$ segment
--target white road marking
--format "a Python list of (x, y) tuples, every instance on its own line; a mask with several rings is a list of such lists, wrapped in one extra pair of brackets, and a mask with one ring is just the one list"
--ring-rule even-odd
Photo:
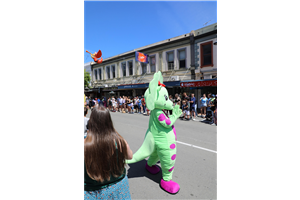
[[(178, 141), (175, 141), (178, 143), (192, 147), (200, 149), (207, 151), (212, 152), (217, 154), (217, 151), (215, 151), (205, 148), (190, 144)], [(145, 127), (143, 127), (135, 125), (129, 125), (131, 126), (135, 126), (140, 128), (145, 129)], [(123, 123), (124, 122), (117, 122), (119, 123)], [(124, 124), (128, 125), (129, 124), (125, 123)], [(121, 112), (120, 114), (122, 114)]]
[(193, 147), (208, 151), (212, 152), (217, 154), (217, 151), (215, 151), (201, 147), (194, 145), (182, 142), (178, 141), (175, 141), (178, 143)]

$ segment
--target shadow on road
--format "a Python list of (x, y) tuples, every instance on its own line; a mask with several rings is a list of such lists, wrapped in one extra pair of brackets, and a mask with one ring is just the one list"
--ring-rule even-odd
[(204, 120), (202, 121), (198, 121), (205, 124), (210, 124), (211, 122), (212, 121)]
[[(128, 173), (127, 175), (129, 179), (132, 178), (142, 177), (146, 177), (159, 184), (161, 180), (162, 176), (162, 173), (160, 169), (160, 172), (154, 175), (148, 172), (145, 167), (147, 162), (145, 159), (141, 161), (136, 163), (131, 164), (127, 164), (131, 167), (128, 169)], [(156, 165), (159, 167), (161, 166)]]

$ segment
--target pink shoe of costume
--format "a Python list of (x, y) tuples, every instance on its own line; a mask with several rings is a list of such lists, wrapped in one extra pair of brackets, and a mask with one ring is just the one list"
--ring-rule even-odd
[(158, 166), (154, 165), (151, 167), (146, 163), (146, 168), (149, 173), (153, 174), (157, 174), (160, 170), (160, 168)]
[(173, 180), (167, 181), (163, 181), (165, 180), (161, 179), (160, 186), (162, 189), (171, 194), (177, 194), (179, 191), (180, 187), (178, 183), (171, 181)]

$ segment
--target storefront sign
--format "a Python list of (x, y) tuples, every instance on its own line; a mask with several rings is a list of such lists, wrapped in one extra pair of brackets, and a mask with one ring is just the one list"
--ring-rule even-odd
[(148, 83), (146, 84), (140, 84), (128, 85), (124, 85), (118, 86), (118, 89), (131, 89), (140, 88), (144, 88), (148, 87), (149, 84)]
[(140, 52), (136, 52), (136, 61), (139, 62), (148, 63), (148, 55), (144, 54)]
[(210, 80), (206, 81), (202, 81), (188, 82), (181, 82), (180, 85), (182, 87), (198, 87), (213, 86), (217, 86), (217, 80)]
[(118, 90), (118, 87), (107, 87), (102, 89), (104, 90), (102, 91), (113, 91)]
[(176, 86), (180, 87), (180, 81), (173, 81), (169, 82), (164, 82), (163, 84), (168, 87), (169, 86)]

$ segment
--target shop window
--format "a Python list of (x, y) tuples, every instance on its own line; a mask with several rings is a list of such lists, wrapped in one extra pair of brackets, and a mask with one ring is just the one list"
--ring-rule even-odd
[(184, 48), (183, 50), (180, 50), (178, 51), (179, 55), (179, 67), (180, 69), (185, 68), (186, 68), (186, 51)]
[(112, 78), (115, 78), (115, 65), (110, 66), (112, 67)]
[(109, 65), (106, 69), (107, 80), (108, 79), (110, 79), (110, 67)]
[(200, 45), (201, 53), (200, 51), (201, 57), (201, 68), (204, 67), (209, 66), (213, 66), (213, 53), (212, 48), (213, 50), (213, 44), (211, 40), (210, 42), (204, 43)]
[(148, 73), (147, 72), (147, 63), (141, 63), (142, 67), (142, 74)]
[(133, 75), (133, 65), (132, 61), (128, 61), (129, 71), (129, 75)]
[(95, 80), (97, 80), (97, 70), (94, 70)]
[(169, 70), (174, 70), (174, 52), (168, 52), (167, 55), (168, 69)]
[(150, 59), (150, 64), (151, 72), (156, 72), (156, 66), (155, 68), (156, 62), (156, 57), (155, 56), (151, 56)]
[(126, 63), (122, 63), (122, 67), (123, 77), (127, 76), (126, 75)]

